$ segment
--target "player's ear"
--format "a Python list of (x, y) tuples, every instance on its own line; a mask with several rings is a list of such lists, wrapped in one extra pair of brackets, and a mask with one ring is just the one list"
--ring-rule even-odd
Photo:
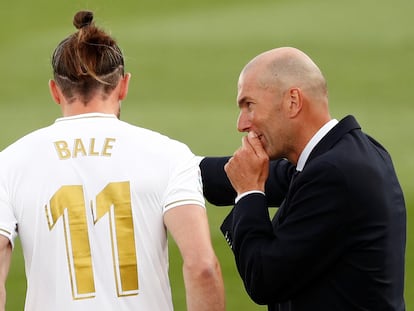
[(49, 80), (49, 90), (53, 100), (58, 104), (62, 103), (61, 102), (61, 93), (55, 81), (53, 80)]
[(131, 79), (131, 75), (130, 73), (126, 73), (122, 79), (121, 78), (120, 85), (119, 100), (122, 100), (126, 98), (128, 92), (130, 77)]

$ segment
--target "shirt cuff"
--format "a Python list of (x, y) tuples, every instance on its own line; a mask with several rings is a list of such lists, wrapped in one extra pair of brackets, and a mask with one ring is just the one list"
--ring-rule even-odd
[(248, 195), (253, 193), (257, 193), (265, 195), (266, 194), (262, 191), (258, 190), (251, 190), (253, 191), (249, 191), (242, 193), (236, 197), (235, 202), (235, 204), (237, 204), (239, 200)]

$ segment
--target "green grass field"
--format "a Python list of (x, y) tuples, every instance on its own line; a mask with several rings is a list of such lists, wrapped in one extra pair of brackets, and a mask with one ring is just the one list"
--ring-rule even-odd
[[(171, 1), (149, 0), (138, 1), (90, 0), (55, 1), (49, 0), (0, 2), (0, 97), (0, 150), (28, 132), (51, 123), (60, 115), (59, 107), (51, 101), (46, 84), (51, 76), (50, 55), (61, 39), (73, 32), (72, 17), (77, 10), (86, 8), (94, 11), (97, 24), (109, 31), (117, 38), (126, 56), (127, 71), (132, 72), (129, 97), (124, 101), (122, 118), (129, 122), (159, 131), (184, 142), (198, 155), (229, 155), (239, 146), (241, 134), (236, 131), (237, 108), (235, 100), (237, 79), (242, 66), (255, 55), (265, 50), (280, 46), (295, 46), (305, 51), (317, 62), (328, 80), (332, 115), (338, 119), (348, 114), (355, 115), (365, 131), (373, 136), (388, 148), (393, 158), (406, 197), (408, 220), (408, 234), (406, 260), (406, 302), (408, 311), (414, 311), (414, 240), (411, 229), (414, 224), (414, 141), (412, 137), (414, 130), (414, 106), (412, 93), (414, 65), (414, 29), (411, 22), (414, 3), (410, 0), (380, 1), (268, 0), (249, 1), (245, 0), (179, 0)], [(225, 281), (228, 310), (254, 311), (267, 309), (250, 301), (236, 271), (232, 255), (219, 231), (219, 226), (229, 209), (207, 205), (214, 245), (222, 266)], [(21, 250), (17, 244), (7, 285), (8, 294), (7, 311), (23, 310), (25, 287), (24, 268)], [(174, 243), (171, 243), (171, 262), (170, 273), (176, 310), (184, 310), (185, 306), (180, 257)]]

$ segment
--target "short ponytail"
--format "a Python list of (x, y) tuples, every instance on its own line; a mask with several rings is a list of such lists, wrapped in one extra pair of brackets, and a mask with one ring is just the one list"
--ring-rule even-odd
[(114, 89), (124, 74), (124, 60), (122, 52), (113, 38), (105, 32), (95, 26), (93, 19), (94, 17), (93, 12), (87, 11), (81, 11), (76, 13), (73, 20), (73, 25), (79, 30), (59, 43), (52, 56), (52, 64), (55, 81), (62, 90), (64, 96), (70, 100), (74, 100), (74, 96), (78, 96), (86, 104), (98, 89), (103, 89), (105, 95)]

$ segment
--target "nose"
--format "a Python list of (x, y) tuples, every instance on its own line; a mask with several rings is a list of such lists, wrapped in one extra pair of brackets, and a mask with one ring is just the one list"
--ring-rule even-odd
[(249, 119), (248, 114), (242, 111), (240, 111), (238, 119), (237, 126), (239, 132), (249, 132), (251, 128), (251, 123)]

